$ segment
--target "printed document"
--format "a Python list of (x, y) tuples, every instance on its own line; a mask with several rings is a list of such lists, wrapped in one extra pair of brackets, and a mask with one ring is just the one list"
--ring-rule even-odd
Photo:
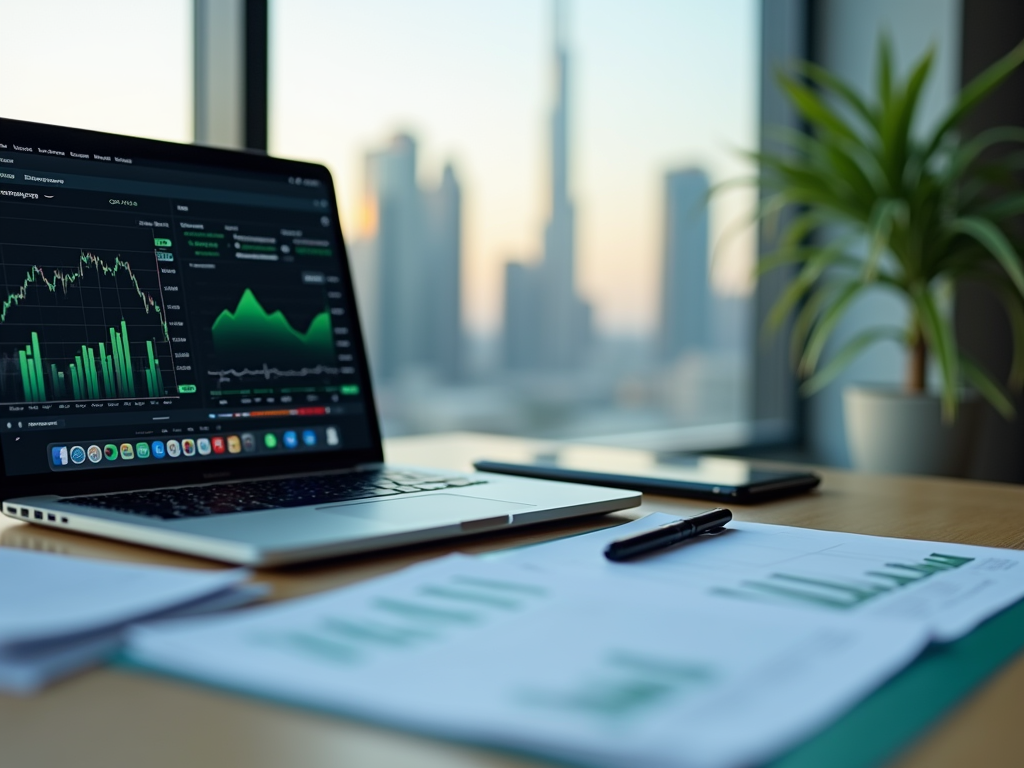
[(340, 590), (222, 617), (167, 622), (131, 630), (128, 656), (139, 664), (217, 685), (440, 736), (507, 748), (589, 765), (664, 768), (735, 768), (766, 761), (816, 732), (909, 663), (929, 641), (924, 624), (814, 612), (747, 601), (739, 604), (691, 592), (682, 597), (676, 586), (566, 568), (544, 570), (498, 560), (451, 556)]
[(604, 547), (613, 540), (678, 521), (678, 517), (657, 513), (621, 526), (518, 550), (502, 559), (542, 569), (566, 568), (585, 573), (663, 584), (733, 603), (738, 611), (745, 605), (800, 607), (818, 613), (883, 617), (920, 623), (928, 628), (934, 641), (951, 641), (963, 636), (987, 619), (1024, 597), (1024, 551), (935, 542), (899, 539), (734, 521), (718, 536), (700, 536), (681, 545), (631, 561), (613, 564), (603, 556)]

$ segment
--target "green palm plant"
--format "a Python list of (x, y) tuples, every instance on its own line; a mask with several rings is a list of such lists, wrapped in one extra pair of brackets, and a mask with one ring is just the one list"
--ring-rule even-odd
[[(933, 356), (940, 372), (942, 409), (946, 421), (955, 417), (960, 386), (971, 385), (1007, 419), (1015, 414), (1004, 387), (958, 348), (952, 317), (952, 291), (960, 281), (976, 280), (989, 285), (1006, 310), (1014, 337), (1009, 387), (1015, 391), (1024, 386), (1024, 274), (1013, 220), (1024, 212), (1024, 195), (1013, 177), (1013, 169), (1024, 167), (1024, 153), (1002, 153), (998, 161), (988, 160), (992, 146), (1024, 143), (1024, 128), (994, 128), (966, 141), (957, 134), (962, 121), (1024, 61), (1024, 42), (968, 84), (930, 133), (915, 125), (922, 91), (933, 65), (931, 51), (917, 61), (903, 80), (894, 74), (890, 44), (882, 39), (878, 52), (876, 92), (866, 99), (822, 67), (801, 63), (798, 76), (780, 75), (781, 88), (811, 130), (784, 135), (782, 151), (755, 153), (763, 194), (760, 215), (773, 221), (784, 210), (793, 211), (773, 250), (761, 259), (759, 273), (792, 264), (796, 275), (771, 310), (766, 327), (777, 330), (792, 316), (791, 350), (806, 395), (822, 388), (867, 347), (890, 338), (906, 346), (910, 356), (905, 389), (913, 394), (925, 391), (928, 362)], [(859, 333), (822, 365), (823, 350), (843, 315), (865, 291), (890, 291), (904, 300), (909, 318), (905, 327), (877, 326)]]

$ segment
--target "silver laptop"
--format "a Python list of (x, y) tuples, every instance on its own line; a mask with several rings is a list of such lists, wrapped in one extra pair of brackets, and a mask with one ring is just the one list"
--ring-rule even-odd
[(5, 515), (28, 523), (96, 535), (242, 564), (273, 565), (416, 543), (637, 506), (637, 492), (478, 473), (456, 473), (386, 466), (331, 176), (323, 166), (253, 155), (0, 119), (0, 491)]

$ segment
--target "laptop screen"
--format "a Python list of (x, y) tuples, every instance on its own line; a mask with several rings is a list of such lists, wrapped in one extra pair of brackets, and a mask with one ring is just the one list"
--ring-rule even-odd
[(226, 153), (47, 127), (0, 120), (0, 433), (7, 476), (71, 473), (93, 476), (136, 468), (306, 456), (379, 445), (352, 295), (329, 174), (322, 167)]

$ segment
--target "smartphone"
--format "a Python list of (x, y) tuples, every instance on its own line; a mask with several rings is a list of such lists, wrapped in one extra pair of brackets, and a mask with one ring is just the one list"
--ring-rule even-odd
[(754, 467), (747, 460), (721, 457), (668, 455), (645, 451), (594, 446), (569, 446), (552, 452), (536, 454), (531, 462), (521, 463), (497, 460), (481, 460), (474, 463), (476, 470), (546, 479), (614, 487), (654, 494), (732, 503), (752, 504), (809, 491), (819, 485), (820, 477), (812, 472), (770, 470)]

